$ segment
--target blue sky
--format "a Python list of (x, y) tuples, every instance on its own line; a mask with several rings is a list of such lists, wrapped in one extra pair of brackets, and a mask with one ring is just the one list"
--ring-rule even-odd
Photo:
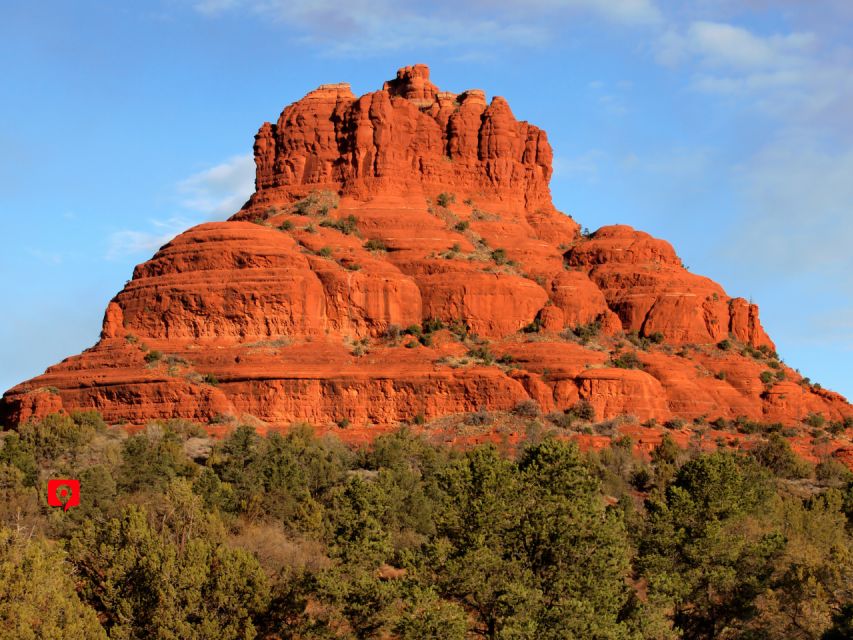
[(845, 0), (698, 0), (688, 3), (657, 0), (493, 0), (413, 2), (384, 0), (167, 0), (131, 3), (81, 0), (73, 3), (4, 3), (0, 11), (0, 213), (5, 240), (0, 260), (5, 302), (0, 319), (0, 388), (5, 389), (96, 342), (105, 304), (158, 245), (194, 223), (225, 217), (239, 207), (252, 188), (251, 145), (259, 124), (321, 83), (349, 81), (358, 94), (377, 89), (403, 64), (429, 63), (434, 83), (450, 91), (478, 88), (507, 98), (517, 117), (546, 128), (556, 156), (552, 189), (556, 205), (592, 229), (616, 222), (629, 224), (671, 241), (690, 270), (719, 280), (729, 294), (750, 298), (761, 306), (763, 323), (786, 361), (825, 386), (853, 397), (853, 194), (853, 4)]

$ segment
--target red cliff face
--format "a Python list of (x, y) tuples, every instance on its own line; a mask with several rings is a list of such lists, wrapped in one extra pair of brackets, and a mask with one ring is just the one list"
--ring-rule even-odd
[[(811, 386), (777, 360), (754, 305), (730, 296), (715, 282), (687, 271), (669, 244), (626, 226), (605, 227), (586, 238), (572, 219), (554, 209), (549, 193), (552, 153), (544, 131), (515, 118), (506, 101), (496, 96), (488, 103), (482, 91), (442, 92), (431, 82), (425, 65), (402, 68), (381, 90), (356, 98), (346, 84), (324, 85), (285, 109), (275, 124), (265, 123), (255, 137), (256, 193), (228, 222), (202, 224), (181, 234), (134, 270), (133, 278), (108, 306), (99, 343), (7, 392), (1, 403), (6, 422), (18, 422), (61, 409), (96, 408), (111, 422), (142, 423), (151, 418), (182, 417), (205, 422), (250, 416), (271, 427), (307, 420), (321, 428), (347, 422), (342, 437), (371, 425), (382, 428), (421, 414), (427, 419), (484, 408), (501, 411), (533, 397), (545, 411), (560, 410), (587, 399), (601, 419), (627, 414), (646, 419), (738, 417), (795, 424), (813, 412), (835, 421), (853, 414), (853, 408), (840, 396)], [(428, 320), (446, 327), (420, 339), (399, 330)], [(623, 356), (637, 352), (635, 367), (626, 369)]]

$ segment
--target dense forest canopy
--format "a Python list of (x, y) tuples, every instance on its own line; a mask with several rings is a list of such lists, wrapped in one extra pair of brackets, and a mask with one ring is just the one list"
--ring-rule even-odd
[[(0, 638), (232, 639), (267, 638), (578, 638), (645, 638), (840, 639), (853, 637), (853, 475), (830, 459), (814, 467), (796, 457), (783, 437), (773, 433), (753, 451), (684, 452), (666, 437), (647, 460), (634, 456), (630, 440), (617, 438), (609, 449), (582, 454), (574, 444), (535, 432), (518, 448), (479, 446), (465, 450), (434, 444), (404, 428), (355, 450), (330, 437), (317, 438), (308, 425), (261, 437), (249, 426), (236, 427), (226, 439), (210, 440), (199, 426), (183, 422), (153, 423), (136, 436), (106, 426), (96, 413), (51, 416), (2, 435), (0, 453)], [(80, 505), (66, 511), (46, 506), (46, 481), (57, 476), (80, 479)]]

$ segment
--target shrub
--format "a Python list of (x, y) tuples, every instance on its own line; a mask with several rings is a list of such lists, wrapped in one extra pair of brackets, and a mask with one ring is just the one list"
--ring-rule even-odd
[(648, 336), (648, 337), (651, 342), (655, 344), (659, 344), (663, 342), (665, 338), (664, 334), (661, 332), (654, 332)]
[(460, 232), (464, 232), (465, 231), (469, 228), (470, 224), (468, 221), (459, 221), (454, 227), (455, 230)]
[(437, 196), (436, 201), (439, 206), (447, 208), (451, 204), (455, 202), (455, 194), (447, 192), (442, 192)]
[(653, 476), (649, 470), (645, 467), (641, 467), (634, 471), (630, 480), (630, 484), (637, 490), (643, 492), (648, 491), (653, 485)]
[(788, 441), (781, 434), (771, 434), (768, 439), (755, 446), (750, 453), (755, 460), (778, 476), (785, 478), (804, 478), (810, 473), (807, 464), (799, 459), (793, 452)]
[(466, 414), (463, 420), (466, 424), (474, 426), (483, 426), (491, 423), (491, 417), (484, 409), (480, 408), (475, 412)]
[(726, 430), (729, 426), (729, 421), (722, 417), (718, 417), (718, 418), (711, 422), (711, 426), (718, 430)]
[(721, 350), (723, 351), (727, 351), (731, 349), (732, 345), (731, 341), (727, 339), (725, 339), (717, 343), (717, 347)]
[(551, 412), (545, 418), (559, 428), (568, 429), (574, 425), (576, 418), (573, 414), (564, 412)]
[(714, 374), (715, 378), (719, 380), (725, 380), (726, 378), (726, 372), (724, 371), (719, 371)]
[(643, 365), (639, 359), (636, 352), (625, 352), (620, 354), (615, 358), (611, 360), (613, 366), (618, 368), (627, 369), (642, 369)]
[(321, 248), (321, 249), (317, 251), (317, 255), (319, 256), (328, 258), (332, 256), (332, 250), (330, 247), (326, 246)]
[(218, 386), (219, 382), (217, 378), (214, 374), (208, 373), (203, 375), (202, 381), (207, 384), (214, 386)]
[(292, 205), (293, 212), (300, 215), (306, 215), (317, 214), (326, 215), (330, 210), (338, 207), (339, 202), (339, 198), (337, 194), (329, 190), (313, 191), (307, 196), (296, 202)]
[(757, 349), (760, 354), (767, 358), (771, 359), (778, 360), (778, 356), (777, 352), (766, 345), (760, 345)]
[(541, 330), (541, 315), (537, 313), (537, 315), (532, 322), (522, 328), (522, 333), (539, 333)]
[(422, 329), (423, 333), (432, 333), (444, 329), (445, 327), (444, 323), (441, 319), (432, 317), (427, 319), (422, 322)]
[(373, 238), (365, 242), (363, 246), (366, 250), (371, 251), (387, 251), (386, 246), (382, 240)]
[(155, 350), (151, 350), (146, 353), (144, 358), (146, 362), (150, 363), (154, 363), (160, 361), (163, 356), (162, 352)]
[(325, 219), (320, 222), (321, 227), (333, 228), (346, 235), (356, 234), (358, 232), (357, 225), (357, 218), (351, 214), (343, 219), (333, 219), (329, 218)]
[(774, 373), (768, 370), (766, 370), (761, 373), (759, 377), (762, 383), (768, 385), (772, 383), (774, 379)]
[(421, 327), (417, 325), (411, 325), (402, 331), (404, 335), (409, 335), (419, 337), (423, 334)]
[(349, 426), (350, 425), (350, 421), (348, 418), (344, 417), (344, 418), (339, 419), (336, 423), (339, 428), (345, 428)]
[(671, 430), (677, 430), (683, 428), (685, 424), (686, 424), (684, 420), (678, 417), (675, 417), (665, 422), (664, 427)]
[(494, 356), (487, 345), (475, 347), (469, 350), (467, 355), (472, 358), (476, 359), (487, 365), (492, 365), (495, 361)]
[(592, 422), (596, 419), (595, 408), (588, 400), (581, 400), (566, 412), (576, 417), (577, 419), (588, 422)]
[(494, 262), (499, 265), (507, 264), (508, 260), (507, 255), (505, 250), (501, 248), (497, 248), (491, 252), (491, 257)]
[(532, 399), (526, 399), (517, 403), (513, 409), (513, 413), (518, 416), (532, 418), (537, 417), (540, 413), (540, 409), (538, 403)]
[(826, 458), (819, 463), (815, 469), (815, 475), (817, 480), (825, 485), (840, 486), (853, 481), (853, 473), (842, 463), (832, 458)]
[(737, 431), (741, 433), (747, 434), (751, 434), (758, 433), (761, 429), (761, 424), (757, 422), (748, 420), (738, 420), (735, 424)]
[(601, 328), (601, 322), (597, 320), (595, 321), (584, 325), (580, 325), (573, 328), (564, 330), (560, 335), (565, 339), (577, 340), (583, 344), (586, 344), (599, 335)]
[(421, 412), (416, 415), (413, 419), (413, 423), (417, 425), (423, 425), (426, 423), (426, 419), (424, 413)]
[(287, 231), (292, 230), (294, 226), (292, 222), (289, 220), (285, 220), (278, 226), (279, 230), (283, 231)]
[(809, 426), (816, 429), (823, 427), (825, 423), (825, 419), (823, 415), (818, 413), (811, 413), (804, 419), (804, 423)]
[(402, 334), (402, 330), (400, 326), (395, 324), (391, 324), (387, 326), (382, 335), (382, 337), (386, 339), (395, 341), (399, 339)]

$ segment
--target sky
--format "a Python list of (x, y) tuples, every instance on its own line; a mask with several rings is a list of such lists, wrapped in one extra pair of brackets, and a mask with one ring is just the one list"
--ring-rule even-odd
[(252, 141), (259, 125), (320, 84), (347, 81), (358, 95), (377, 89), (403, 65), (426, 63), (437, 86), (455, 92), (475, 87), (507, 98), (516, 116), (546, 129), (556, 157), (552, 188), (555, 205), (592, 230), (607, 224), (627, 223), (671, 242), (690, 270), (719, 281), (730, 295), (748, 298), (760, 305), (762, 321), (785, 361), (816, 381), (853, 399), (853, 156), (853, 4), (847, 0), (524, 0), (433, 0), (429, 2), (398, 0), (156, 0), (133, 2), (79, 0), (75, 2), (3, 3), (0, 9), (0, 219), (4, 240), (0, 260), (4, 303), (0, 317), (0, 392), (97, 342), (104, 309), (139, 264), (174, 235), (198, 222), (225, 218), (238, 209), (253, 189)]

